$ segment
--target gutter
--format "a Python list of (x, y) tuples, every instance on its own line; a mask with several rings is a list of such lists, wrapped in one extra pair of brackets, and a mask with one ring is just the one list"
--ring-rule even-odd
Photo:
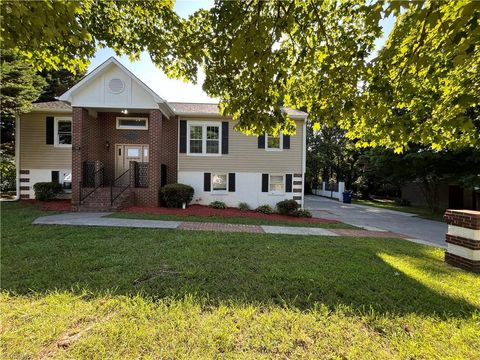
[(20, 119), (19, 115), (16, 115), (15, 120), (15, 157), (16, 179), (16, 194), (14, 199), (1, 199), (0, 201), (3, 202), (15, 202), (19, 200), (20, 200)]

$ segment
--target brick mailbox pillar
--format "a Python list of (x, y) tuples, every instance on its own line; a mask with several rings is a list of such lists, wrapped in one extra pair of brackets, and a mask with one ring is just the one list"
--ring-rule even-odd
[(480, 273), (480, 211), (466, 210), (446, 210), (444, 217), (448, 225), (448, 232), (446, 235), (447, 249), (445, 253), (445, 260), (448, 264), (476, 273)]

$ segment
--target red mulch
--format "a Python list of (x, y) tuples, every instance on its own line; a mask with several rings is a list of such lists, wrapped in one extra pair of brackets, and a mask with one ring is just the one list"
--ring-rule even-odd
[(147, 207), (133, 206), (120, 211), (129, 213), (150, 214), (182, 215), (193, 216), (213, 217), (215, 216), (234, 217), (252, 218), (265, 219), (279, 221), (286, 221), (308, 223), (341, 223), (336, 220), (317, 218), (300, 218), (277, 214), (272, 214), (268, 215), (250, 210), (241, 210), (237, 208), (216, 209), (201, 205), (195, 204), (186, 208), (185, 210), (176, 208), (152, 207)]
[(71, 201), (70, 199), (66, 199), (64, 200), (54, 200), (43, 202), (38, 201), (41, 210), (50, 211), (71, 211)]

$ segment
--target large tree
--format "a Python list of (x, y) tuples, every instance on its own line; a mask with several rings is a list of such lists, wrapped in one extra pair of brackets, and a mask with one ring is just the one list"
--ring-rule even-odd
[(45, 79), (47, 85), (45, 87), (42, 93), (36, 101), (38, 102), (53, 101), (59, 96), (65, 92), (79, 81), (85, 76), (86, 72), (84, 71), (78, 71), (78, 70), (74, 73), (62, 68), (57, 69), (59, 70), (44, 70), (39, 73), (40, 76)]
[(0, 91), (1, 113), (1, 136), (2, 150), (13, 155), (13, 142), (14, 124), (15, 116), (21, 113), (26, 112), (30, 109), (31, 103), (38, 99), (46, 84), (43, 78), (37, 74), (33, 67), (9, 51), (1, 51), (1, 63), (0, 80), (1, 86)]
[[(173, 1), (151, 1), (85, 0), (76, 2), (44, 0), (37, 2), (2, 1), (2, 44), (27, 58), (39, 68), (64, 66), (68, 70), (84, 69), (97, 46), (108, 46), (137, 60), (141, 51), (148, 51), (154, 63), (171, 75), (195, 81), (198, 67), (203, 67), (206, 74), (204, 88), (209, 95), (219, 98), (221, 110), (238, 120), (238, 128), (248, 133), (261, 133), (267, 130), (294, 132), (294, 123), (281, 109), (281, 98), (287, 106), (307, 109), (319, 128), (323, 124), (340, 126), (362, 146), (385, 146), (402, 152), (412, 142), (438, 149), (471, 146), (480, 148), (479, 101), (480, 3), (472, 0), (448, 1), (369, 1), (365, 0), (217, 1), (211, 9), (198, 11), (185, 21), (173, 12)], [(373, 62), (375, 40), (381, 36), (380, 20), (391, 15), (398, 18), (386, 46)]]

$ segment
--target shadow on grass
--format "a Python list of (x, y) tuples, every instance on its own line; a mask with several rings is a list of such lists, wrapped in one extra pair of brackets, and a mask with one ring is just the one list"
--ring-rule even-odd
[[(221, 302), (253, 303), (263, 305), (275, 304), (307, 310), (321, 303), (333, 308), (343, 303), (360, 312), (431, 315), (441, 317), (466, 317), (479, 310), (475, 294), (480, 284), (480, 278), (449, 267), (442, 261), (443, 250), (425, 252), (425, 247), (400, 240), (298, 236), (259, 234), (231, 234), (148, 229), (100, 228), (31, 225), (32, 219), (42, 214), (30, 205), (2, 205), (2, 289), (21, 294), (56, 290), (87, 289), (93, 295), (107, 292), (130, 295), (139, 294), (156, 299), (168, 297), (180, 298), (193, 293), (202, 303), (215, 305)], [(410, 260), (407, 265), (409, 273), (436, 279), (435, 286), (425, 284), (383, 260), (380, 254), (388, 254), (390, 262)], [(461, 297), (442, 287), (442, 278), (464, 290), (465, 296)]]

